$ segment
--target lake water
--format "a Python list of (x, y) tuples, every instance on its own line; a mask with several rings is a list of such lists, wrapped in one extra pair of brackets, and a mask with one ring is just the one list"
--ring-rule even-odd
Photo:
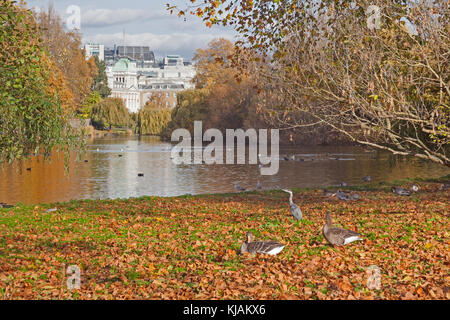
[[(89, 141), (87, 151), (80, 161), (71, 160), (69, 173), (65, 172), (63, 157), (53, 157), (50, 163), (38, 157), (8, 165), (4, 164), (0, 172), (0, 202), (15, 204), (20, 202), (30, 204), (55, 202), (82, 199), (126, 198), (152, 195), (161, 196), (171, 196), (191, 194), (234, 192), (234, 181), (246, 188), (255, 189), (259, 172), (258, 165), (175, 165), (171, 159), (171, 144), (162, 142), (156, 137), (133, 137), (120, 137), (98, 138)], [(362, 177), (370, 175), (373, 182), (392, 181), (399, 179), (417, 177), (421, 178), (440, 177), (450, 173), (449, 168), (415, 158), (401, 157), (382, 152), (367, 152), (364, 148), (347, 146), (314, 146), (312, 147), (280, 147), (280, 156), (296, 154), (296, 161), (280, 161), (280, 169), (278, 175), (261, 177), (262, 189), (272, 189), (278, 187), (320, 187), (337, 184), (343, 180), (350, 185), (362, 183)], [(144, 177), (138, 177), (138, 173), (144, 173)]]

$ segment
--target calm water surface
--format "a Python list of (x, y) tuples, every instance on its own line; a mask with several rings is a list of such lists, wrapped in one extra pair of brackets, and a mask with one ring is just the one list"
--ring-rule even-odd
[[(40, 203), (47, 203), (80, 199), (126, 198), (152, 195), (163, 196), (173, 196), (187, 194), (234, 192), (233, 181), (246, 188), (255, 189), (259, 172), (258, 165), (174, 165), (170, 157), (171, 145), (161, 141), (155, 137), (124, 137), (122, 138), (100, 138), (89, 141), (88, 149), (81, 161), (71, 160), (69, 174), (65, 173), (63, 157), (55, 156), (50, 164), (37, 157), (30, 160), (16, 163), (12, 166), (4, 165), (0, 170), (0, 202), (15, 204), (20, 202), (29, 204)], [(450, 169), (420, 159), (394, 156), (387, 153), (375, 153), (367, 152), (361, 147), (314, 146), (312, 147), (280, 148), (281, 156), (295, 154), (297, 161), (280, 161), (280, 170), (276, 176), (264, 176), (260, 179), (264, 189), (272, 189), (276, 187), (319, 187), (337, 184), (342, 181), (352, 184), (362, 184), (362, 176), (371, 175), (373, 182), (390, 181), (405, 178), (419, 177), (423, 178), (440, 177), (450, 173)], [(144, 177), (138, 177), (138, 173), (144, 173)]]

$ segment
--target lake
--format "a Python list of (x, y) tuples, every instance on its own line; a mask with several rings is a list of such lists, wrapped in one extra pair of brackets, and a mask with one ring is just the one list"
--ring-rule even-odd
[[(259, 173), (258, 165), (175, 165), (171, 159), (171, 144), (161, 141), (156, 137), (106, 137), (89, 140), (86, 152), (78, 162), (72, 157), (69, 167), (69, 173), (65, 172), (63, 156), (53, 156), (50, 162), (44, 162), (41, 157), (35, 157), (29, 160), (17, 162), (12, 165), (3, 164), (0, 170), (0, 202), (15, 204), (19, 202), (29, 204), (48, 203), (80, 199), (91, 199), (124, 198), (146, 196), (172, 196), (192, 194), (235, 192), (233, 184), (235, 182), (247, 189), (255, 189)], [(310, 146), (306, 147), (280, 147), (280, 156), (295, 156), (296, 161), (280, 161), (280, 169), (277, 175), (260, 177), (263, 189), (303, 187), (320, 187), (339, 184), (343, 180), (349, 185), (362, 183), (362, 177), (370, 175), (373, 182), (388, 182), (405, 178), (436, 178), (450, 173), (449, 168), (416, 158), (395, 156), (384, 152), (371, 152), (361, 147), (349, 146)], [(144, 177), (139, 177), (137, 173), (144, 173)]]

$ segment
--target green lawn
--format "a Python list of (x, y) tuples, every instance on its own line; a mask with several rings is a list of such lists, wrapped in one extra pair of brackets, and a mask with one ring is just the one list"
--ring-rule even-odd
[[(403, 197), (392, 194), (387, 186), (382, 189), (372, 187), (370, 191), (358, 191), (362, 199), (355, 202), (345, 202), (323, 197), (319, 190), (295, 190), (294, 200), (304, 212), (304, 221), (298, 222), (290, 216), (287, 193), (279, 191), (167, 198), (147, 197), (137, 199), (98, 201), (78, 201), (38, 206), (20, 206), (10, 209), (0, 209), (0, 299), (450, 299), (449, 248), (449, 191), (438, 191), (437, 183), (422, 183), (420, 192), (409, 197)], [(333, 212), (334, 223), (359, 232), (365, 240), (342, 247), (332, 247), (327, 244), (321, 233), (326, 211)], [(287, 245), (278, 256), (236, 254), (247, 231), (252, 231), (259, 240), (277, 240)], [(70, 264), (81, 268), (81, 290), (68, 290), (66, 283), (68, 276), (64, 272)], [(369, 266), (377, 266), (381, 273), (381, 289), (368, 289)], [(58, 207), (56, 212), (46, 213), (46, 209)]]

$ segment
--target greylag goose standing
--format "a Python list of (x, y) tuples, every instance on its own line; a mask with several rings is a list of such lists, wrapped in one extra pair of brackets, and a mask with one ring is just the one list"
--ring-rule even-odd
[(363, 240), (358, 233), (354, 231), (332, 226), (332, 218), (331, 213), (326, 213), (326, 222), (324, 226), (322, 231), (325, 238), (330, 244), (335, 245), (345, 245), (358, 240)]

